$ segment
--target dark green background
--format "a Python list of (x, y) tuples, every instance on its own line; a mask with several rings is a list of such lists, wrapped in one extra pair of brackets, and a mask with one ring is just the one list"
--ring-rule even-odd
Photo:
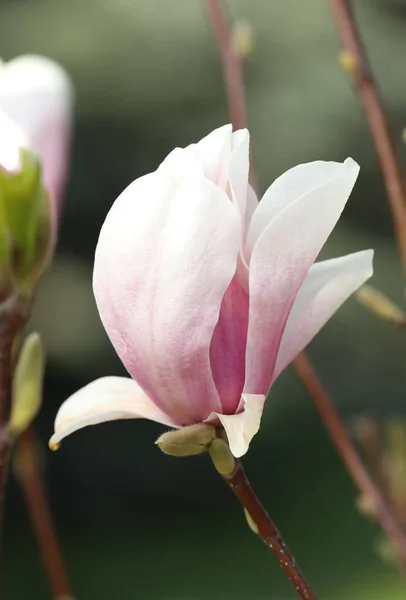
[[(3, 0), (0, 4), (0, 53), (5, 60), (26, 52), (44, 53), (60, 61), (71, 73), (77, 92), (72, 166), (57, 258), (38, 295), (33, 321), (46, 340), (48, 359), (44, 404), (37, 426), (44, 450), (43, 456), (52, 504), (78, 600), (146, 599), (173, 600), (294, 600), (295, 595), (272, 556), (249, 531), (240, 508), (205, 457), (179, 460), (163, 456), (152, 442), (163, 429), (149, 422), (118, 422), (87, 429), (69, 439), (55, 455), (45, 448), (59, 404), (71, 393), (98, 376), (124, 373), (98, 320), (91, 290), (92, 258), (100, 226), (114, 199), (133, 178), (154, 169), (172, 147), (195, 141), (227, 120), (219, 61), (200, 0)], [(255, 164), (263, 190), (286, 168), (313, 159), (342, 160), (349, 154), (361, 164), (361, 176), (341, 221), (322, 253), (328, 257), (370, 247), (376, 248), (376, 273), (373, 282), (402, 304), (403, 282), (388, 210), (368, 130), (346, 77), (337, 66), (338, 42), (326, 0), (233, 0), (228, 3), (234, 18), (248, 19), (254, 30), (254, 52), (246, 62), (247, 98)], [(262, 425), (245, 461), (251, 480), (322, 600), (402, 600), (406, 589), (399, 576), (381, 563), (374, 550), (378, 531), (355, 510), (356, 493), (304, 393), (290, 368), (271, 390)], [(346, 419), (369, 413), (382, 420), (405, 413), (405, 334), (372, 316), (351, 299), (333, 318), (309, 348), (312, 358)], [(354, 2), (375, 69), (383, 88), (399, 144), (406, 121), (406, 10), (401, 0), (359, 0)], [(6, 503), (5, 578), (7, 600), (42, 600), (50, 597), (19, 490), (12, 479)]]

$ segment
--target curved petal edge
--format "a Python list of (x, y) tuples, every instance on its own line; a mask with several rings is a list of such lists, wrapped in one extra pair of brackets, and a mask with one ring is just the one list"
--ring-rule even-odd
[(227, 415), (216, 413), (212, 413), (207, 420), (207, 423), (219, 419), (226, 432), (231, 452), (236, 459), (242, 456), (248, 451), (250, 442), (259, 429), (266, 395), (243, 393), (242, 398), (244, 403), (244, 407), (243, 411), (237, 414)]
[(84, 427), (112, 420), (134, 418), (146, 418), (172, 427), (176, 427), (175, 423), (152, 402), (135, 381), (129, 378), (111, 376), (97, 379), (79, 390), (67, 399), (60, 408), (57, 414), (54, 427), (55, 431), (49, 442), (49, 446), (53, 450), (58, 448), (63, 438)]

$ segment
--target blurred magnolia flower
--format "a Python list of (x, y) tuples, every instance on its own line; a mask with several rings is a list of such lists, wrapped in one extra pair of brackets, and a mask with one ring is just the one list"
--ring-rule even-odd
[(339, 307), (372, 273), (372, 250), (312, 264), (340, 216), (360, 170), (351, 158), (342, 163), (320, 161), (297, 166), (279, 177), (264, 194), (260, 204), (248, 182), (249, 133), (246, 129), (232, 133), (231, 126), (224, 126), (188, 148), (173, 150), (155, 172), (135, 180), (115, 201), (102, 227), (96, 251), (93, 285), (101, 320), (118, 354), (132, 378), (106, 377), (96, 380), (74, 394), (60, 407), (50, 445), (55, 448), (62, 438), (80, 428), (108, 420), (144, 417), (176, 428), (206, 422), (224, 426), (233, 455), (242, 456), (259, 427), (264, 402), (272, 383)]
[(49, 59), (37, 56), (24, 56), (0, 65), (0, 270), (0, 297), (17, 288), (19, 293), (30, 294), (38, 279), (49, 262), (55, 246), (58, 223), (59, 206), (67, 168), (72, 96), (69, 78), (62, 68)]
[(43, 182), (50, 194), (54, 224), (56, 228), (62, 192), (67, 172), (73, 96), (73, 89), (69, 77), (62, 67), (50, 59), (34, 55), (25, 55), (0, 65), (0, 110), (4, 111), (23, 131), (32, 150), (36, 152), (41, 162)]

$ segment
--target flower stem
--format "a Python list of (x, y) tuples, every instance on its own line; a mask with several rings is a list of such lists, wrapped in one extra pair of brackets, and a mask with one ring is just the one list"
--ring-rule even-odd
[(314, 403), (314, 404), (331, 439), (354, 481), (361, 493), (366, 499), (372, 515), (396, 547), (402, 564), (406, 566), (406, 534), (390, 503), (374, 483), (349, 437), (331, 400), (319, 379), (306, 355), (302, 353), (293, 361), (296, 371)]
[(0, 305), (0, 548), (3, 527), (5, 492), (9, 461), (13, 444), (8, 433), (7, 428), (13, 367), (13, 347), (15, 340), (20, 332), (24, 328), (28, 315), (27, 306), (16, 297), (12, 295)]
[(404, 272), (406, 276), (406, 183), (398, 151), (388, 118), (385, 106), (371, 68), (365, 49), (363, 45), (349, 0), (332, 0), (332, 10), (340, 38), (346, 55), (348, 68), (345, 69), (351, 74), (355, 88), (362, 106), (374, 144), (380, 167), (395, 227)]
[(231, 474), (222, 476), (236, 496), (248, 514), (249, 524), (258, 534), (267, 546), (275, 555), (280, 565), (295, 588), (299, 596), (304, 600), (318, 600), (298, 566), (293, 556), (276, 526), (258, 499), (248, 479), (240, 461), (236, 459), (234, 471)]
[(26, 504), (48, 579), (50, 588), (55, 599), (65, 599), (72, 598), (71, 591), (65, 568), (60, 546), (52, 516), (43, 479), (38, 449), (38, 445), (33, 428), (29, 427), (19, 438), (16, 450), (16, 474), (24, 495)]

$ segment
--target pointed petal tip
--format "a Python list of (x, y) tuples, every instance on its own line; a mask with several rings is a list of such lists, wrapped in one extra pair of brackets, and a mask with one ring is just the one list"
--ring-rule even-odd
[(237, 414), (229, 415), (225, 415), (217, 413), (212, 413), (207, 420), (208, 422), (219, 419), (227, 435), (230, 449), (235, 458), (239, 458), (246, 454), (252, 439), (259, 429), (266, 395), (243, 393), (242, 398), (244, 405), (243, 411)]
[(129, 378), (121, 377), (104, 377), (92, 382), (72, 395), (63, 403), (58, 412), (55, 421), (55, 431), (49, 442), (49, 446), (52, 450), (56, 450), (64, 438), (78, 430), (88, 426), (114, 420), (137, 418), (144, 418), (170, 426), (176, 427), (172, 420), (158, 408), (144, 392), (136, 382)]
[(49, 439), (48, 446), (51, 451), (57, 451), (61, 446), (61, 441), (58, 441), (58, 436), (54, 435)]

